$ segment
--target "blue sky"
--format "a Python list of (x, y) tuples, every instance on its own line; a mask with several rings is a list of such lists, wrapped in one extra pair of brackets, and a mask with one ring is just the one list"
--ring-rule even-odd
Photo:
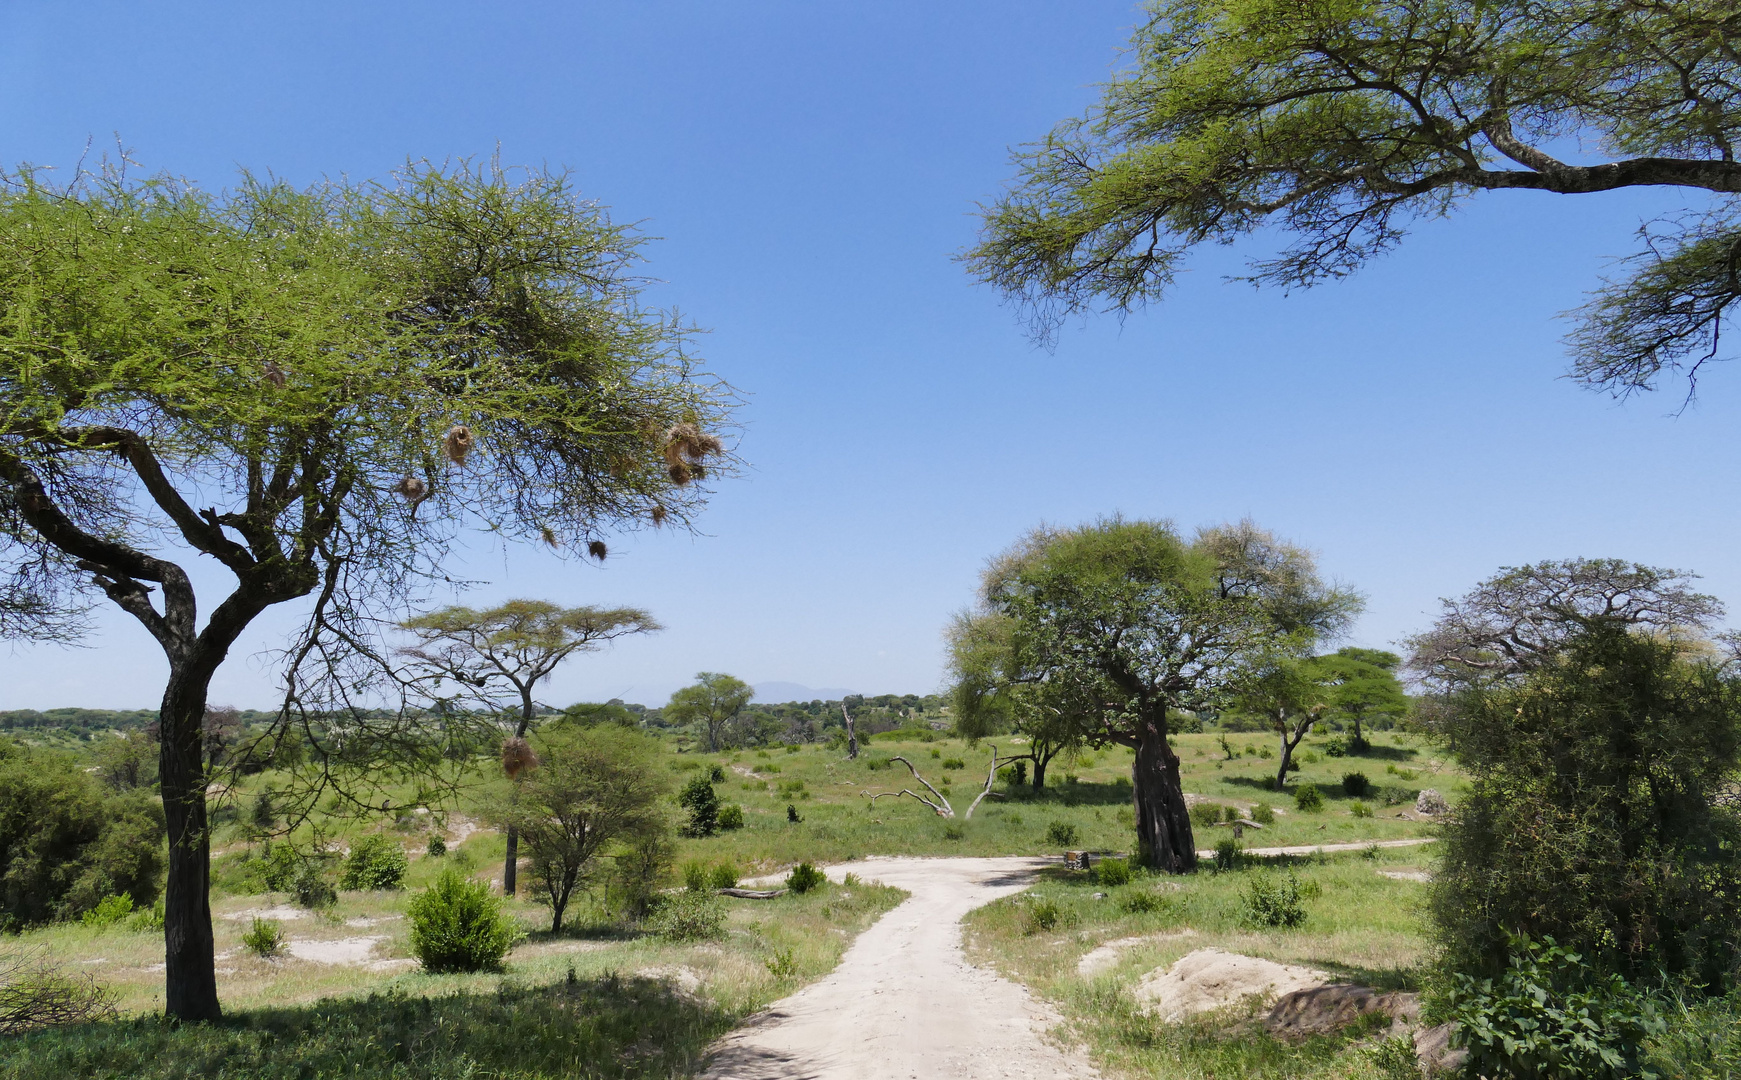
[[(571, 662), (544, 695), (554, 703), (619, 696), (656, 704), (699, 670), (869, 692), (932, 692), (941, 683), (940, 627), (968, 601), (982, 561), (1038, 522), (1072, 523), (1115, 511), (1193, 526), (1246, 516), (1318, 551), (1323, 569), (1370, 598), (1354, 640), (1382, 647), (1431, 620), (1438, 597), (1460, 593), (1500, 565), (1574, 555), (1609, 555), (1698, 570), (1718, 597), (1741, 604), (1741, 579), (1732, 562), (1741, 386), (1726, 369), (1705, 377), (1697, 406), (1674, 418), (1679, 390), (1618, 405), (1564, 380), (1563, 319), (1644, 220), (1680, 205), (1673, 191), (1571, 198), (1525, 192), (1477, 198), (1452, 218), (1421, 224), (1405, 247), (1348, 281), (1291, 296), (1222, 282), (1264, 243), (1203, 253), (1169, 301), (1140, 315), (1071, 325), (1050, 353), (1031, 346), (1013, 312), (952, 261), (976, 233), (975, 209), (1009, 178), (1008, 151), (1091, 103), (1138, 14), (1125, 2), (470, 4), (13, 3), (0, 7), (0, 160), (71, 167), (91, 138), (98, 153), (119, 136), (143, 165), (224, 187), (241, 167), (309, 182), (323, 175), (380, 176), (410, 158), (485, 155), (572, 168), (583, 191), (662, 239), (648, 248), (655, 299), (711, 329), (702, 346), (714, 369), (743, 390), (745, 476), (721, 486), (697, 536), (626, 537), (604, 568), (560, 562), (541, 550), (473, 545), (456, 575), (488, 580), (470, 603), (521, 595), (649, 607), (668, 631)], [(24, 646), (0, 652), (0, 707), (155, 707), (165, 665), (141, 629), (117, 614), (80, 650)], [(215, 681), (212, 700), (262, 708), (273, 699), (269, 649), (295, 616), (281, 611), (260, 623)]]

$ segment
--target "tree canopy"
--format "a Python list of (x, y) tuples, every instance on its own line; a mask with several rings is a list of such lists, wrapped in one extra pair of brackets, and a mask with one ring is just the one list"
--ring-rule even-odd
[[(306, 189), (249, 177), (225, 195), (162, 179), (135, 181), (111, 171), (56, 188), (27, 170), (0, 181), (0, 560), (4, 560), (0, 631), (66, 634), (66, 625), (37, 617), (105, 596), (159, 641), (171, 668), (161, 708), (162, 790), (171, 844), (166, 905), (168, 1012), (187, 1020), (218, 1016), (208, 909), (209, 846), (200, 724), (210, 679), (244, 628), (270, 606), (313, 596), (304, 630), (285, 655), (281, 735), (293, 720), (326, 762), (372, 747), (404, 752), (408, 741), (372, 729), (382, 657), (373, 631), (435, 579), (457, 530), (468, 525), (602, 559), (605, 531), (688, 522), (728, 455), (717, 433), (728, 420), (733, 394), (694, 359), (686, 326), (639, 301), (639, 236), (576, 195), (566, 174), (414, 164), (384, 183), (325, 182)], [(184, 556), (212, 559), (235, 579), (229, 594), (198, 605)]]
[(696, 682), (673, 693), (663, 713), (672, 721), (681, 724), (700, 723), (705, 733), (709, 751), (719, 750), (728, 725), (739, 717), (754, 695), (753, 689), (741, 680), (731, 675), (713, 672), (701, 672), (696, 675)]
[(1248, 281), (1297, 288), (1348, 275), (1399, 243), (1412, 220), (1443, 216), (1478, 192), (1522, 190), (1579, 195), (1644, 185), (1686, 188), (1688, 212), (1644, 228), (1645, 248), (1624, 274), (1595, 293), (1570, 339), (1576, 375), (1588, 385), (1622, 392), (1654, 386), (1660, 373), (1718, 357), (1723, 325), (1741, 298), (1741, 223), (1733, 196), (1741, 192), (1741, 12), (1724, 0), (1155, 0), (1131, 41), (1130, 60), (1086, 116), (1067, 122), (1018, 156), (1016, 185), (985, 211), (982, 238), (967, 256), (972, 272), (1027, 305), (1043, 334), (1061, 317), (1102, 307), (1127, 311), (1163, 296), (1190, 250), (1268, 230), (1287, 238), (1289, 247), (1253, 264)]

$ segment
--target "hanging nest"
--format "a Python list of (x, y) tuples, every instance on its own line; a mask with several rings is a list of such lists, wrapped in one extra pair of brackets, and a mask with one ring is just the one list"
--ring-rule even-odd
[(680, 486), (688, 484), (692, 478), (693, 472), (692, 467), (681, 461), (669, 464), (668, 474), (672, 482)]
[(696, 424), (686, 422), (675, 425), (667, 431), (663, 453), (668, 463), (673, 465), (686, 461), (693, 463), (701, 462), (707, 455), (718, 455), (723, 453), (723, 443), (717, 436), (702, 432)]
[(520, 773), (538, 768), (540, 761), (527, 740), (519, 737), (513, 737), (504, 741), (501, 753), (501, 759), (504, 770), (510, 780), (517, 779)]
[(456, 425), (450, 429), (444, 440), (444, 451), (449, 460), (457, 465), (464, 465), (466, 458), (474, 447), (475, 441), (472, 431), (465, 425)]
[(662, 527), (669, 515), (665, 507), (661, 505), (655, 505), (650, 512), (650, 517), (655, 528)]
[(540, 531), (541, 537), (547, 545), (554, 549), (559, 548), (560, 544), (555, 532), (549, 526), (540, 526)]
[(406, 475), (396, 486), (394, 490), (408, 501), (413, 507), (428, 497), (429, 491), (427, 483), (422, 479), (413, 475)]
[(287, 384), (287, 376), (281, 367), (272, 361), (268, 360), (262, 365), (266, 379), (279, 389), (283, 389)]

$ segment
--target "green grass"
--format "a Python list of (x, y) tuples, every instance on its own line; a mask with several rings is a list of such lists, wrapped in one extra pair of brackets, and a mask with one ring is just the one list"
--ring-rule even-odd
[[(149, 1014), (109, 1023), (44, 1032), (0, 1044), (0, 1076), (23, 1078), (136, 1077), (158, 1080), (219, 1076), (241, 1080), (313, 1077), (661, 1077), (692, 1072), (707, 1044), (751, 1013), (833, 968), (853, 937), (905, 896), (898, 890), (875, 885), (829, 886), (810, 894), (767, 901), (728, 901), (727, 933), (722, 941), (680, 945), (595, 924), (570, 937), (534, 933), (509, 955), (505, 974), (437, 976), (284, 960), (230, 960), (219, 985), (229, 1013), (220, 1024), (177, 1026)], [(402, 894), (345, 894), (333, 923), (339, 927), (356, 912), (402, 906)], [(380, 952), (402, 951), (402, 930)]]
[[(1132, 991), (1146, 972), (1167, 966), (1188, 952), (1208, 947), (1321, 968), (1338, 977), (1388, 989), (1411, 989), (1426, 958), (1421, 885), (1380, 876), (1379, 870), (1419, 869), (1426, 863), (1422, 848), (1262, 861), (1242, 870), (1173, 879), (1140, 876), (1127, 885), (1104, 890), (1089, 874), (1057, 871), (1029, 892), (988, 905), (967, 917), (966, 941), (969, 957), (1025, 984), (1057, 1004), (1065, 1016), (1068, 1034), (1082, 1042), (1108, 1077), (1345, 1077), (1376, 1075), (1361, 1046), (1371, 1032), (1359, 1027), (1347, 1034), (1292, 1046), (1270, 1038), (1247, 1012), (1210, 1014), (1181, 1024), (1163, 1024), (1141, 1012)], [(1245, 919), (1243, 897), (1252, 876), (1284, 868), (1292, 868), (1308, 888), (1307, 917), (1298, 929), (1258, 928)], [(1102, 943), (1127, 937), (1145, 940), (1118, 952), (1114, 963), (1089, 976), (1077, 973), (1080, 959)]]

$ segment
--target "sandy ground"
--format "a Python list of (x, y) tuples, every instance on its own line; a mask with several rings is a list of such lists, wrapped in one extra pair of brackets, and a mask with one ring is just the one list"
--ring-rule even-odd
[[(1415, 846), (1434, 842), (1432, 837), (1375, 841), (1353, 842), (1275, 847), (1244, 848), (1245, 855), (1260, 857), (1297, 856), (1334, 852), (1365, 850), (1371, 848), (1393, 848)], [(1197, 855), (1201, 859), (1212, 859), (1216, 853), (1212, 850), (1200, 850)]]
[(703, 1075), (708, 1080), (1086, 1080), (1099, 1076), (1083, 1057), (1063, 1051), (1042, 1037), (1057, 1015), (1017, 984), (969, 964), (962, 951), (960, 919), (974, 908), (1027, 887), (1038, 868), (1056, 860), (1033, 858), (874, 858), (827, 868), (837, 882), (847, 872), (908, 890), (912, 896), (859, 936), (834, 972), (774, 1005), (717, 1044)]

